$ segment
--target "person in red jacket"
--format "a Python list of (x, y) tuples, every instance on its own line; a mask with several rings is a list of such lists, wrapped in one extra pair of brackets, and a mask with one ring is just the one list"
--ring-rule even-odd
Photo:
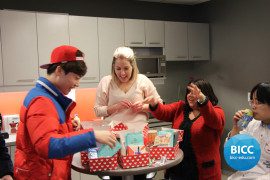
[(96, 147), (96, 142), (106, 144), (111, 147), (115, 146), (116, 138), (112, 132), (108, 131), (93, 131), (93, 129), (87, 129), (78, 131), (74, 131), (74, 126), (70, 118), (70, 113), (76, 104), (72, 100), (65, 96), (74, 88), (79, 86), (79, 80), (85, 75), (87, 68), (84, 59), (84, 55), (78, 48), (71, 46), (64, 45), (56, 48), (52, 51), (50, 64), (41, 65), (41, 68), (47, 69), (47, 74), (46, 78), (42, 77), (38, 79), (35, 87), (29, 91), (24, 100), (20, 113), (20, 121), (17, 133), (14, 170), (15, 179), (20, 180), (34, 180), (38, 179), (47, 180), (62, 180), (71, 179), (71, 164), (73, 154), (91, 148)]
[(186, 91), (185, 101), (180, 100), (180, 101), (165, 105), (150, 97), (144, 102), (150, 103), (149, 108), (154, 117), (161, 120), (172, 122), (172, 128), (184, 130), (183, 140), (179, 145), (185, 154), (182, 162), (166, 171), (165, 178), (172, 180), (207, 180), (205, 179), (214, 180), (221, 180), (221, 162), (219, 149), (220, 147), (220, 141), (225, 123), (225, 119), (224, 112), (221, 107), (217, 106), (218, 100), (210, 84), (204, 80), (200, 79), (189, 82)]
[[(4, 136), (1, 132), (1, 128), (0, 130), (0, 179), (3, 180), (13, 180), (13, 164), (10, 156), (8, 152), (8, 147), (7, 149), (5, 141)], [(1, 113), (0, 115), (1, 117)]]

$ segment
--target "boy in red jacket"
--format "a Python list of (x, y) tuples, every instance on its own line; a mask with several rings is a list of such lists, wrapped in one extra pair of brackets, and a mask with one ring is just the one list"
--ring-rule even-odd
[(34, 179), (58, 179), (71, 179), (71, 164), (73, 154), (84, 150), (88, 148), (96, 147), (96, 142), (103, 143), (112, 147), (116, 144), (116, 139), (115, 135), (108, 131), (94, 131), (91, 129), (87, 129), (79, 131), (75, 131), (70, 118), (70, 113), (76, 104), (70, 99), (65, 96), (74, 88), (79, 86), (79, 80), (85, 75), (87, 68), (84, 59), (84, 55), (77, 47), (63, 45), (54, 49), (51, 55), (51, 62), (40, 67), (47, 70), (47, 78), (41, 77), (37, 80), (36, 87), (29, 91), (23, 103), (20, 113), (20, 121), (17, 134), (14, 171), (14, 175), (16, 179), (25, 179), (29, 180)]

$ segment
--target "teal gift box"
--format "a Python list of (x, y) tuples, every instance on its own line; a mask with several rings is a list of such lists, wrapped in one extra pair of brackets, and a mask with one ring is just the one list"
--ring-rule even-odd
[(116, 144), (114, 148), (110, 148), (108, 145), (102, 144), (99, 150), (98, 151), (98, 157), (111, 157), (117, 153), (121, 148), (121, 145), (118, 140), (117, 142), (116, 140)]

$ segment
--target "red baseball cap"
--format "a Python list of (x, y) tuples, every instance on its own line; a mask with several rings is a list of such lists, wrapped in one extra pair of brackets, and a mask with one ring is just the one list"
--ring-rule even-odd
[[(51, 54), (51, 58), (50, 63), (39, 66), (41, 67), (39, 68), (46, 69), (52, 64), (57, 63), (64, 63), (70, 61), (84, 60), (84, 57), (80, 55), (79, 57), (77, 53), (81, 51), (77, 48), (72, 46), (67, 45), (63, 45), (58, 47), (57, 47), (53, 50)], [(81, 53), (82, 55), (84, 54), (82, 53)]]

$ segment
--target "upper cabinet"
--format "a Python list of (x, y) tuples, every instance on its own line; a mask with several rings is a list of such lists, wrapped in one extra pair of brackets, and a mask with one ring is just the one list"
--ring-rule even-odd
[(98, 50), (98, 42), (97, 21), (97, 17), (93, 17), (73, 16), (69, 16), (69, 29), (70, 41), (70, 45), (74, 46), (80, 49), (85, 55), (85, 61), (88, 68), (86, 75), (82, 78), (80, 82), (84, 83), (89, 82), (99, 82), (99, 71)]
[[(63, 45), (69, 45), (69, 34), (68, 15), (66, 14), (62, 14), (42, 13), (37, 13), (37, 25), (38, 41), (39, 63), (39, 65), (45, 64), (50, 62), (50, 57), (52, 50), (58, 46)], [(39, 75), (44, 76), (46, 75), (46, 70), (40, 69), (39, 70)]]
[(100, 76), (100, 80), (103, 76), (110, 75), (111, 73), (111, 67), (113, 56), (113, 54), (116, 48), (120, 46), (124, 46), (124, 28), (123, 19), (105, 18), (98, 18), (98, 28), (99, 44), (99, 48)]
[(183, 22), (165, 22), (165, 44), (164, 53), (166, 56), (166, 60), (169, 61), (179, 61), (188, 60), (188, 48), (187, 23)]
[(164, 25), (164, 21), (163, 21), (145, 20), (145, 27), (146, 45), (148, 47), (164, 47), (164, 31), (165, 27)]
[(208, 60), (210, 59), (209, 44), (209, 24), (203, 23), (188, 23), (188, 38), (189, 56), (189, 60)]
[(38, 61), (37, 42), (36, 19), (36, 13), (19, 11), (2, 10), (0, 15), (1, 19), (1, 25), (2, 53), (4, 85), (33, 85), (35, 81), (38, 77)]
[[(2, 59), (2, 49), (0, 48), (0, 86), (3, 86), (3, 73), (2, 62), (3, 64)], [(0, 38), (0, 46), (1, 48), (1, 36)], [(1, 15), (0, 17), (0, 26), (1, 24)], [(0, 33), (1, 31), (1, 26), (0, 28)]]
[(124, 19), (124, 23), (125, 31), (124, 30), (125, 36), (125, 44), (126, 46), (137, 47), (144, 47), (145, 45), (145, 33), (144, 20), (132, 19)]
[(209, 25), (204, 23), (196, 23), (174, 22), (165, 22), (165, 44), (164, 53), (166, 56), (167, 61), (175, 61), (198, 60), (210, 60), (209, 43)]
[(129, 19), (124, 19), (125, 35), (125, 44), (126, 46), (135, 47), (164, 47), (164, 22), (162, 21), (147, 20)]

